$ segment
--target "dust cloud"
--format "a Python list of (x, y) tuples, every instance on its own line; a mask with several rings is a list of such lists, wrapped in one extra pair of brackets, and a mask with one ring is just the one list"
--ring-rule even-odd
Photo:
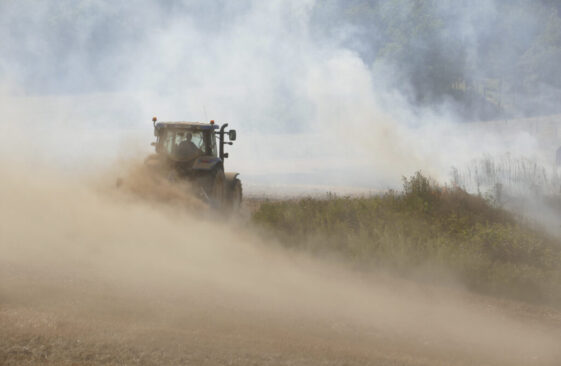
[[(243, 219), (228, 220), (209, 211), (182, 187), (148, 176), (136, 159), (148, 153), (154, 113), (162, 120), (218, 120), (240, 130), (239, 144), (234, 145), (227, 169), (243, 172), (244, 184), (282, 183), (311, 185), (328, 182), (336, 186), (379, 188), (398, 185), (400, 177), (419, 169), (445, 180), (451, 165), (460, 165), (485, 152), (496, 155), (514, 146), (522, 153), (535, 151), (536, 140), (520, 138), (508, 146), (496, 135), (458, 127), (456, 112), (445, 103), (421, 108), (412, 102), (406, 90), (415, 84), (395, 72), (403, 69), (413, 76), (426, 60), (406, 56), (408, 68), (388, 64), (385, 72), (359, 51), (368, 45), (349, 31), (320, 19), (319, 34), (314, 25), (318, 12), (331, 7), (313, 0), (216, 2), (142, 0), (115, 5), (107, 1), (61, 1), (56, 5), (23, 0), (0, 2), (0, 107), (3, 117), (0, 128), (0, 353), (33, 351), (4, 349), (28, 336), (40, 344), (51, 342), (63, 354), (52, 362), (65, 364), (76, 349), (76, 362), (111, 363), (95, 357), (107, 351), (91, 346), (97, 342), (119, 342), (141, 348), (161, 345), (171, 355), (184, 353), (170, 338), (193, 347), (187, 351), (201, 354), (192, 364), (212, 364), (211, 355), (224, 354), (214, 364), (308, 364), (366, 364), (374, 358), (392, 364), (485, 363), (554, 364), (559, 358), (559, 331), (547, 324), (548, 316), (533, 320), (502, 309), (502, 304), (456, 291), (424, 287), (389, 278), (351, 272), (341, 266), (284, 250), (259, 234)], [(478, 44), (478, 14), (459, 12), (468, 15), (451, 34), (474, 33), (469, 43)], [(158, 358), (153, 364), (186, 364), (179, 359)], [(126, 162), (113, 168), (115, 156), (126, 155)], [(494, 16), (496, 11), (474, 6)], [(128, 349), (113, 352), (126, 356)], [(423, 82), (413, 90), (426, 89)], [(266, 362), (260, 356), (273, 354)], [(519, 44), (515, 38), (505, 44)]]
[[(300, 344), (304, 335), (352, 348), (361, 342), (387, 351), (411, 344), (421, 348), (421, 354), (455, 355), (456, 360), (464, 359), (526, 364), (547, 364), (559, 357), (559, 334), (543, 325), (531, 324), (471, 299), (461, 292), (419, 286), (389, 278), (351, 272), (336, 263), (323, 262), (276, 246), (255, 233), (247, 222), (197, 214), (198, 206), (182, 207), (168, 205), (153, 197), (148, 200), (141, 199), (141, 189), (124, 191), (113, 186), (114, 173), (100, 173), (97, 180), (69, 179), (46, 169), (36, 169), (34, 174), (5, 161), (0, 189), (0, 314), (6, 319), (11, 312), (39, 310), (60, 319), (87, 319), (95, 324), (89, 328), (72, 322), (73, 336), (83, 338), (113, 329), (117, 333), (136, 334), (136, 340), (143, 338), (139, 329), (208, 332), (214, 340), (209, 344), (242, 354), (244, 349), (234, 350), (236, 342), (247, 341), (246, 348), (257, 350), (263, 342), (282, 339), (286, 347), (308, 347)], [(130, 174), (131, 187), (142, 187), (143, 174)], [(35, 328), (20, 320), (20, 329)]]

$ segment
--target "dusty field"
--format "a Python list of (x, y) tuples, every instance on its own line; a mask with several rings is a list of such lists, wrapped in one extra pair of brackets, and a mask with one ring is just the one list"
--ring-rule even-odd
[[(2, 277), (0, 319), (0, 365), (52, 364), (61, 365), (358, 365), (445, 365), (516, 364), (557, 365), (560, 356), (554, 345), (555, 339), (561, 340), (561, 313), (520, 304), (499, 302), (492, 299), (462, 295), (462, 305), (466, 318), (457, 320), (443, 315), (439, 322), (449, 322), (451, 327), (472, 332), (472, 327), (463, 325), (471, 316), (478, 322), (487, 315), (494, 320), (489, 324), (477, 323), (482, 338), (487, 338), (487, 331), (500, 338), (497, 327), (517, 324), (513, 331), (527, 331), (527, 343), (519, 345), (524, 335), (511, 339), (513, 333), (502, 335), (511, 340), (489, 339), (494, 344), (478, 345), (477, 337), (464, 339), (453, 334), (448, 340), (430, 330), (410, 332), (397, 320), (395, 329), (388, 323), (370, 319), (357, 322), (344, 316), (344, 311), (335, 311), (332, 316), (316, 316), (299, 311), (297, 298), (293, 308), (276, 305), (272, 299), (262, 299), (262, 303), (247, 301), (233, 302), (232, 294), (216, 292), (204, 286), (194, 290), (145, 288), (139, 283), (135, 288), (114, 286), (106, 281), (81, 278), (74, 273), (53, 273), (53, 269), (23, 268), (2, 263)], [(429, 289), (440, 299), (434, 303), (436, 308), (448, 301), (456, 304), (458, 294)], [(424, 322), (419, 318), (410, 327), (417, 327)], [(383, 319), (384, 313), (373, 314)], [(423, 325), (429, 329), (432, 325), (428, 322)], [(533, 337), (543, 337), (539, 342)], [(351, 303), (348, 311), (354, 311)], [(421, 305), (422, 312), (428, 311)]]
[(169, 207), (150, 204), (46, 175), (40, 179), (28, 179), (21, 173), (8, 175), (1, 181), (0, 196), (0, 365), (54, 364), (60, 365), (470, 365), (558, 365), (561, 359), (561, 313), (554, 310), (470, 295), (459, 288), (447, 289), (428, 287), (381, 276), (370, 276), (349, 271), (337, 263), (328, 263), (287, 251), (262, 239), (237, 222), (221, 223), (211, 218), (196, 217)]

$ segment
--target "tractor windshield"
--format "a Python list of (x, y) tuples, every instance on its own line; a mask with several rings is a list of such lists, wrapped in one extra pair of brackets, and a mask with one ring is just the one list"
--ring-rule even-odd
[(161, 147), (161, 151), (176, 159), (184, 161), (192, 160), (204, 154), (207, 149), (205, 142), (205, 131), (172, 129), (166, 129), (160, 141)]

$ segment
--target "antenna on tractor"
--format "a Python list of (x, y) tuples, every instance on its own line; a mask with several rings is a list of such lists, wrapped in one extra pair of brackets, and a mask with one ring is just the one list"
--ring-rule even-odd
[(205, 121), (207, 121), (208, 120), (207, 115), (206, 108), (204, 104), (203, 104), (204, 120)]

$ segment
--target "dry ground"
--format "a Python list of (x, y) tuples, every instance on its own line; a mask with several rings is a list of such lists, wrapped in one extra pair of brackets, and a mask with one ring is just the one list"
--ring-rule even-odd
[(31, 177), (20, 171), (0, 179), (0, 365), (410, 365), (561, 365), (561, 311), (471, 295), (458, 287), (444, 289), (419, 285), (383, 276), (352, 272), (339, 265), (288, 251), (235, 223), (222, 223), (213, 218), (194, 217), (171, 208), (99, 190), (46, 174)]
[[(212, 293), (212, 289), (198, 288), (192, 292), (178, 293), (169, 288), (161, 291), (142, 287), (120, 287), (103, 280), (87, 279), (73, 273), (57, 272), (44, 268), (29, 268), (1, 263), (0, 334), (0, 365), (32, 365), (41, 364), (64, 365), (452, 365), (513, 364), (559, 365), (561, 355), (549, 347), (532, 347), (521, 353), (502, 345), (485, 350), (467, 340), (457, 339), (443, 340), (430, 334), (409, 334), (397, 325), (395, 331), (390, 327), (347, 321), (337, 313), (335, 318), (314, 317), (271, 304), (250, 306), (246, 303), (233, 303), (228, 294)], [(494, 317), (516, 322), (529, 330), (561, 341), (561, 311), (463, 294), (463, 306), (485, 312)], [(445, 301), (448, 295), (454, 302), (457, 293), (443, 294), (442, 290), (427, 289)], [(482, 335), (489, 330), (481, 323)]]

